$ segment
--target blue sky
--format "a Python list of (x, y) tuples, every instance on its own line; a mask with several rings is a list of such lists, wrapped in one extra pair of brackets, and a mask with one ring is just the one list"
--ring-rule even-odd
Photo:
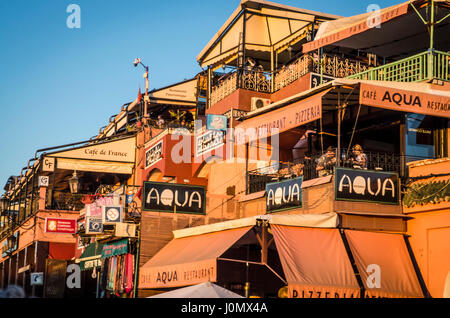
[[(0, 151), (0, 193), (9, 176), (18, 174), (38, 149), (86, 140), (97, 134), (100, 128), (106, 125), (110, 116), (118, 113), (122, 105), (135, 99), (139, 88), (144, 89), (143, 68), (134, 68), (132, 61), (139, 56), (150, 68), (150, 89), (162, 87), (192, 77), (202, 70), (195, 60), (198, 54), (239, 4), (240, 0), (130, 0), (126, 1), (112, 0), (0, 0)], [(376, 3), (382, 8), (401, 2), (390, 0), (377, 1), (343, 0), (278, 0), (279, 3), (327, 13), (348, 16), (364, 13), (369, 4)], [(67, 6), (72, 3), (81, 6), (81, 29), (71, 29), (67, 27)]]

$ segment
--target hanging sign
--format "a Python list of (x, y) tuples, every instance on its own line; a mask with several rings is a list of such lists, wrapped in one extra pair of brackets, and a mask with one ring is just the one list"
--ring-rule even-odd
[(301, 187), (302, 185), (303, 177), (293, 179), (274, 183), (270, 183), (266, 185), (266, 212), (273, 212), (290, 209), (302, 207), (302, 191)]
[(39, 286), (43, 285), (44, 281), (44, 273), (42, 272), (35, 272), (30, 274), (30, 285), (33, 286)]
[(48, 187), (49, 185), (49, 176), (39, 176), (38, 183), (38, 187)]
[(385, 204), (399, 205), (399, 193), (400, 189), (399, 182), (399, 178), (397, 173), (372, 171), (355, 169), (340, 168), (336, 168), (335, 183), (335, 192), (336, 200), (374, 202)]
[(228, 120), (227, 116), (221, 115), (207, 114), (207, 122), (206, 129), (209, 130), (217, 130), (226, 131), (227, 127), (227, 120)]
[(163, 148), (163, 141), (161, 141), (156, 144), (147, 150), (146, 149), (145, 160), (146, 163), (145, 166), (146, 169), (158, 162), (163, 158), (162, 154)]
[(123, 207), (121, 206), (103, 206), (102, 209), (102, 220), (103, 224), (114, 224), (118, 222), (122, 222), (123, 218)]
[(144, 182), (143, 210), (148, 211), (153, 211), (190, 213), (205, 214), (206, 190), (204, 186), (193, 186), (189, 185), (173, 184), (154, 182)]
[(325, 83), (329, 82), (335, 79), (334, 77), (322, 75), (315, 73), (311, 73), (311, 77), (310, 88), (313, 88)]
[(99, 234), (103, 233), (103, 223), (101, 218), (91, 217), (86, 217), (86, 229), (85, 233), (88, 234)]
[(75, 234), (77, 229), (77, 221), (76, 219), (54, 218), (45, 218), (45, 232), (48, 233), (70, 234)]
[(224, 142), (224, 132), (220, 130), (208, 130), (201, 134), (196, 136), (195, 151), (195, 156), (197, 157), (222, 146), (223, 146)]
[(122, 255), (128, 253), (128, 239), (122, 239), (122, 240), (110, 243), (106, 243), (103, 245), (102, 254), (102, 258), (106, 258), (114, 256)]

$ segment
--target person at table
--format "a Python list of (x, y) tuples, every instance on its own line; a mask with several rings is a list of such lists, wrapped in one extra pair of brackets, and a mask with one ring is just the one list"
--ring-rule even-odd
[(350, 160), (352, 167), (358, 169), (367, 169), (367, 156), (364, 152), (362, 147), (358, 144), (356, 144), (352, 149), (353, 156)]
[(336, 156), (335, 152), (331, 146), (330, 145), (327, 149), (326, 153), (321, 156), (318, 160), (316, 168), (316, 170), (318, 173), (319, 177), (321, 177), (329, 175), (333, 173), (333, 168), (336, 164)]

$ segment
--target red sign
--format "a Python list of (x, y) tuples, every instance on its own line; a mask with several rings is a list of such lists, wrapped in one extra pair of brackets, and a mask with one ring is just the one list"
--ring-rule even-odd
[(77, 224), (77, 220), (75, 219), (53, 218), (46, 218), (45, 221), (45, 232), (48, 233), (72, 234), (76, 234)]

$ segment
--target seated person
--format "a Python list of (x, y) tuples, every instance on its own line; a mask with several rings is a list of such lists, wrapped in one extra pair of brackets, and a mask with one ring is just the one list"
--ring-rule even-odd
[(333, 173), (333, 168), (336, 164), (336, 157), (335, 152), (331, 146), (329, 146), (326, 153), (321, 156), (318, 160), (316, 170), (318, 172), (319, 176), (320, 177), (329, 175)]
[(367, 156), (363, 151), (362, 147), (358, 144), (356, 144), (352, 149), (353, 155), (351, 159), (350, 160), (351, 165), (355, 168), (360, 169), (367, 169)]

